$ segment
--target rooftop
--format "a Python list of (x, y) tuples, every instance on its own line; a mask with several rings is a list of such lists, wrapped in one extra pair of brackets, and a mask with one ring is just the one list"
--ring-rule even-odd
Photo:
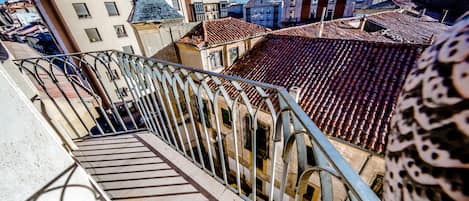
[[(373, 14), (366, 16), (366, 21), (383, 28), (382, 30), (372, 31), (364, 31), (360, 29), (360, 18), (356, 17), (339, 19), (325, 22), (322, 37), (326, 38), (345, 39), (351, 39), (375, 41), (401, 43), (427, 44), (431, 41), (432, 37), (435, 37), (448, 28), (447, 25), (440, 23), (436, 20), (428, 16), (419, 17), (417, 14), (407, 10), (395, 10), (391, 11), (386, 11)], [(318, 37), (320, 28), (320, 22), (306, 25), (282, 29), (273, 32), (274, 34), (281, 35), (288, 35), (310, 37)]]
[(282, 1), (276, 0), (250, 0), (246, 2), (245, 7), (260, 6), (270, 5), (277, 4), (281, 4)]
[(282, 86), (288, 89), (295, 86), (301, 88), (299, 105), (325, 134), (339, 138), (371, 151), (381, 154), (384, 152), (388, 127), (400, 89), (406, 76), (423, 49), (422, 45), (410, 45), (354, 40), (344, 40), (273, 35), (268, 35), (264, 41), (258, 43), (248, 54), (241, 58), (233, 65), (223, 71), (223, 73), (261, 82)]
[(179, 43), (183, 43), (195, 46), (201, 48), (201, 47), (212, 46), (229, 42), (248, 38), (262, 35), (270, 31), (270, 29), (251, 23), (246, 22), (239, 19), (229, 17), (226, 18), (204, 21), (187, 34), (184, 37), (177, 41)]
[(135, 4), (134, 8), (129, 18), (129, 22), (133, 23), (150, 22), (161, 22), (169, 20), (183, 19), (183, 16), (181, 15), (172, 7), (163, 0), (138, 0)]

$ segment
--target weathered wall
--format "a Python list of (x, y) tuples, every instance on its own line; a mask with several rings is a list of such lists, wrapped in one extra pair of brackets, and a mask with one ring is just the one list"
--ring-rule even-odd
[(199, 23), (195, 22), (193, 23), (184, 23), (163, 25), (156, 23), (152, 23), (146, 24), (142, 23), (138, 24), (133, 24), (136, 34), (138, 34), (138, 38), (143, 50), (143, 56), (151, 57), (167, 46), (176, 41), (182, 37), (195, 27)]
[[(10, 77), (6, 72), (2, 64), (0, 64), (0, 97), (0, 109), (2, 112), (0, 116), (0, 126), (2, 129), (0, 141), (0, 153), (2, 159), (0, 163), (0, 171), (3, 175), (0, 185), (0, 200), (10, 201), (25, 200), (37, 192), (49, 182), (56, 182), (51, 186), (62, 186), (67, 176), (60, 177), (54, 181), (53, 179), (75, 164), (71, 158), (61, 146), (61, 142), (54, 131)], [(64, 200), (95, 200), (95, 193), (92, 189), (87, 175), (83, 169), (79, 168), (75, 170), (70, 179), (69, 186), (65, 191)], [(58, 188), (49, 192), (41, 194), (38, 200), (59, 200), (62, 188)], [(72, 185), (78, 185), (80, 186), (70, 187)]]

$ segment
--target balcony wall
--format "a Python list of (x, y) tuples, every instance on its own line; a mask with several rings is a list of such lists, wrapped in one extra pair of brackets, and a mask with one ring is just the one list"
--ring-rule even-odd
[(100, 196), (91, 183), (88, 176), (82, 168), (78, 167), (74, 161), (63, 147), (62, 141), (57, 134), (31, 103), (12, 77), (7, 73), (3, 64), (0, 64), (0, 94), (0, 110), (2, 115), (0, 115), (0, 126), (2, 129), (0, 141), (0, 153), (2, 160), (0, 164), (0, 172), (2, 172), (2, 179), (0, 183), (0, 200), (10, 201), (25, 200), (29, 199), (34, 200), (60, 200), (61, 195), (66, 200), (97, 200)]

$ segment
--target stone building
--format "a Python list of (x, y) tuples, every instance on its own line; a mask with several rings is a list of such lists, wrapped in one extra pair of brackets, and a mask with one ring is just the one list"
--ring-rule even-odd
[(188, 11), (187, 15), (190, 22), (194, 22), (199, 21), (216, 19), (228, 17), (228, 1), (212, 0), (185, 0)]
[(226, 18), (222, 19), (204, 21), (193, 29), (193, 30), (175, 43), (178, 51), (178, 57), (183, 65), (189, 66), (211, 71), (219, 72), (234, 63), (237, 59), (254, 46), (254, 45), (261, 37), (271, 29), (266, 28), (234, 18)]

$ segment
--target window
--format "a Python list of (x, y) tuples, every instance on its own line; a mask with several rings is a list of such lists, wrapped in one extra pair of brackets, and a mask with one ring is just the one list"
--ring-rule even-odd
[(222, 51), (214, 51), (216, 52), (211, 52), (209, 57), (210, 59), (210, 64), (212, 69), (220, 68), (223, 67), (222, 55)]
[(229, 127), (231, 127), (232, 124), (231, 113), (228, 109), (222, 108), (221, 109), (223, 124)]
[(309, 185), (308, 184), (305, 194), (303, 194), (303, 200), (306, 201), (311, 201), (313, 200), (313, 196), (315, 192), (315, 188), (313, 186)]
[(179, 1), (177, 0), (172, 0), (172, 5), (174, 9), (179, 10), (180, 10), (179, 3)]
[[(268, 158), (268, 140), (269, 128), (268, 126), (263, 124), (259, 121), (257, 122), (256, 139), (256, 148), (257, 148), (256, 152), (257, 158), (264, 159)], [(244, 120), (245, 124), (245, 130), (244, 147), (249, 150), (252, 151), (252, 141), (251, 141), (253, 125), (252, 127), (251, 123), (250, 116), (245, 116)]]
[(249, 150), (252, 150), (252, 144), (251, 140), (252, 130), (251, 120), (250, 116), (245, 116), (244, 121), (244, 129), (245, 133), (244, 138), (244, 147)]
[(127, 97), (128, 95), (128, 88), (124, 87), (116, 89), (116, 93), (119, 98)]
[(114, 28), (118, 38), (125, 37), (127, 37), (128, 36), (125, 29), (124, 25), (115, 25)]
[(258, 178), (256, 178), (256, 190), (260, 192), (264, 191), (263, 190), (263, 181)]
[[(207, 128), (211, 128), (211, 117), (209, 111), (209, 105), (207, 100), (203, 100), (203, 107), (202, 111), (204, 116), (205, 121), (205, 125)], [(202, 123), (202, 120), (200, 116), (199, 108), (198, 99), (196, 96), (192, 96), (192, 102), (194, 105), (194, 109), (195, 117), (197, 121)]]
[(330, 19), (333, 19), (333, 10), (332, 9), (329, 9), (327, 10), (326, 19), (332, 20)]
[(72, 4), (73, 6), (75, 11), (76, 11), (78, 18), (90, 18), (91, 16), (87, 7), (85, 3), (74, 3)]
[(130, 45), (128, 46), (123, 46), (122, 48), (125, 53), (135, 54), (134, 53), (134, 51), (132, 46)]
[(250, 22), (251, 20), (251, 13), (249, 12), (251, 12), (250, 8), (246, 8), (245, 12), (246, 14), (246, 20), (245, 18), (246, 22)]
[(105, 6), (108, 12), (109, 16), (119, 16), (119, 13), (116, 5), (115, 2), (105, 2)]
[(234, 47), (229, 49), (229, 53), (230, 65), (234, 63), (238, 58), (238, 47)]
[(371, 189), (376, 193), (378, 197), (382, 198), (383, 190), (383, 186), (384, 176), (381, 174), (377, 174), (373, 181), (371, 185)]
[(264, 169), (264, 165), (263, 161), (264, 162), (263, 158), (258, 156), (257, 158), (256, 156), (256, 166), (259, 170), (263, 171)]
[(90, 29), (85, 29), (85, 31), (90, 41), (91, 42), (95, 42), (102, 41), (101, 37), (97, 29), (98, 28), (88, 28)]
[(110, 81), (116, 80), (120, 79), (118, 71), (115, 69), (111, 69), (113, 70), (108, 71), (107, 74)]
[(295, 11), (294, 10), (290, 10), (289, 15), (290, 20), (291, 19), (295, 18)]

